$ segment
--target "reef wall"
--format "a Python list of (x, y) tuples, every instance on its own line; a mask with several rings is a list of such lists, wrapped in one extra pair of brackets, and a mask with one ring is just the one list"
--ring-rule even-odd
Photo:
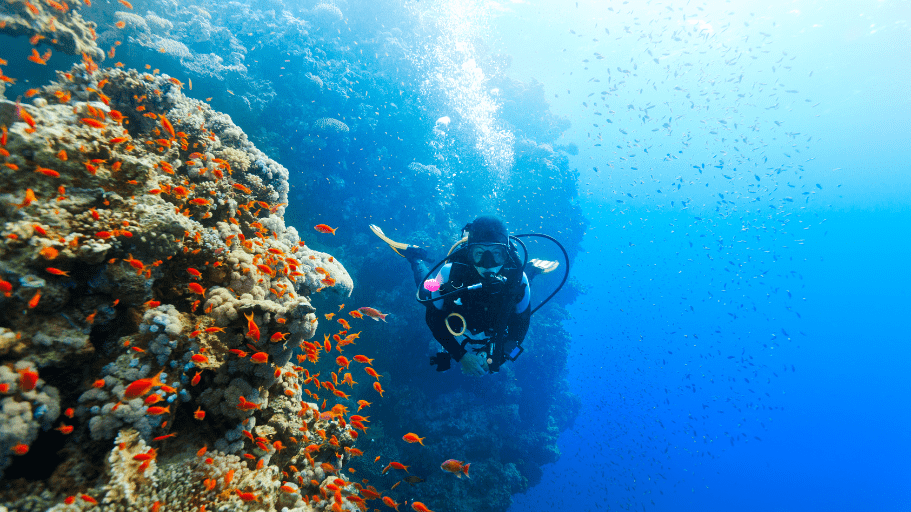
[[(310, 373), (326, 345), (306, 342), (319, 326), (311, 300), (318, 293), (350, 294), (353, 284), (344, 267), (331, 255), (311, 249), (283, 219), (288, 193), (288, 170), (257, 149), (229, 117), (182, 93), (185, 85), (174, 77), (132, 69), (100, 68), (84, 46), (64, 45), (64, 51), (80, 51), (83, 61), (47, 85), (26, 91), (26, 102), (0, 100), (0, 293), (0, 415), (0, 504), (14, 510), (77, 510), (98, 505), (108, 510), (282, 509), (351, 509), (371, 491), (349, 481), (339, 472), (358, 451), (353, 448), (360, 423), (341, 403), (331, 407), (307, 386), (320, 385)], [(8, 2), (14, 12), (0, 14), (0, 31), (32, 38), (52, 23), (55, 33), (68, 26), (83, 34), (95, 31), (71, 6)], [(25, 65), (13, 65), (11, 74), (23, 79)]]

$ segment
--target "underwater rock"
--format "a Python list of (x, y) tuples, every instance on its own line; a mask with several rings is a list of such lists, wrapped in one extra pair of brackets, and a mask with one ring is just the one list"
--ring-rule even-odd
[[(65, 498), (76, 490), (114, 511), (161, 502), (188, 507), (217, 507), (273, 509), (278, 502), (292, 510), (309, 510), (301, 500), (277, 491), (282, 470), (298, 481), (299, 493), (319, 494), (319, 487), (334, 479), (354, 441), (341, 419), (344, 410), (320, 413), (317, 404), (305, 402), (297, 374), (306, 370), (291, 363), (293, 350), (313, 335), (318, 324), (310, 298), (326, 289), (349, 295), (353, 284), (343, 265), (330, 255), (311, 250), (282, 218), (287, 200), (289, 171), (255, 148), (229, 117), (181, 94), (182, 82), (166, 76), (115, 69), (100, 69), (87, 54), (82, 63), (37, 93), (29, 106), (0, 102), (0, 124), (5, 126), (0, 177), (0, 275), (5, 293), (0, 294), (0, 384), (3, 396), (0, 406), (0, 470), (13, 479), (23, 470), (13, 460), (22, 456), (22, 467), (33, 463), (52, 426), (63, 434), (63, 458), (47, 470), (50, 478), (21, 483), (16, 492), (0, 491), (0, 503), (16, 508), (66, 510)], [(87, 472), (81, 461), (103, 460), (108, 463)], [(335, 444), (324, 443), (317, 430), (334, 436)], [(214, 449), (205, 457), (195, 454), (205, 445)], [(314, 442), (318, 450), (301, 449)]]
[[(104, 52), (96, 44), (95, 24), (84, 19), (79, 11), (84, 7), (83, 2), (72, 2), (62, 11), (54, 7), (49, 3), (37, 1), (33, 2), (22, 0), (6, 0), (3, 9), (0, 13), (0, 33), (11, 36), (26, 36), (33, 40), (33, 44), (40, 42), (62, 52), (72, 55), (85, 54), (95, 59), (104, 59)], [(49, 52), (40, 56), (39, 60), (46, 62), (53, 54)]]

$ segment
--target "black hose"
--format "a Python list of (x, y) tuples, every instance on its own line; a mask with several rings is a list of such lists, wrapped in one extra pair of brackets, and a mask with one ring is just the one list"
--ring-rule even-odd
[[(564, 285), (568, 278), (570, 265), (569, 261), (568, 254), (562, 244), (561, 244), (553, 237), (543, 234), (531, 233), (529, 234), (523, 234), (515, 235), (510, 238), (529, 237), (539, 237), (547, 239), (555, 243), (563, 253), (565, 261), (565, 269), (563, 278), (557, 288), (543, 301), (537, 306), (531, 310), (531, 314), (533, 314), (556, 295), (556, 294)], [(527, 250), (526, 252), (526, 262), (527, 260)], [(523, 250), (525, 247), (523, 243)]]

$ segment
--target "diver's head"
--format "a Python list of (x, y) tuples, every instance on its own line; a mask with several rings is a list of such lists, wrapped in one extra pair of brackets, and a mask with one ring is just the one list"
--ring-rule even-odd
[(468, 231), (468, 260), (482, 276), (489, 276), (498, 273), (508, 259), (509, 243), (508, 233), (505, 225), (501, 219), (493, 216), (480, 216), (464, 228)]

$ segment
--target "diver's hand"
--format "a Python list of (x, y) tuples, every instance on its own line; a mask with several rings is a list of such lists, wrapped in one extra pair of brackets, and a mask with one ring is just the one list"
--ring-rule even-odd
[(460, 361), (462, 370), (465, 375), (474, 376), (483, 376), (488, 372), (486, 359), (482, 355), (469, 352), (464, 355)]

